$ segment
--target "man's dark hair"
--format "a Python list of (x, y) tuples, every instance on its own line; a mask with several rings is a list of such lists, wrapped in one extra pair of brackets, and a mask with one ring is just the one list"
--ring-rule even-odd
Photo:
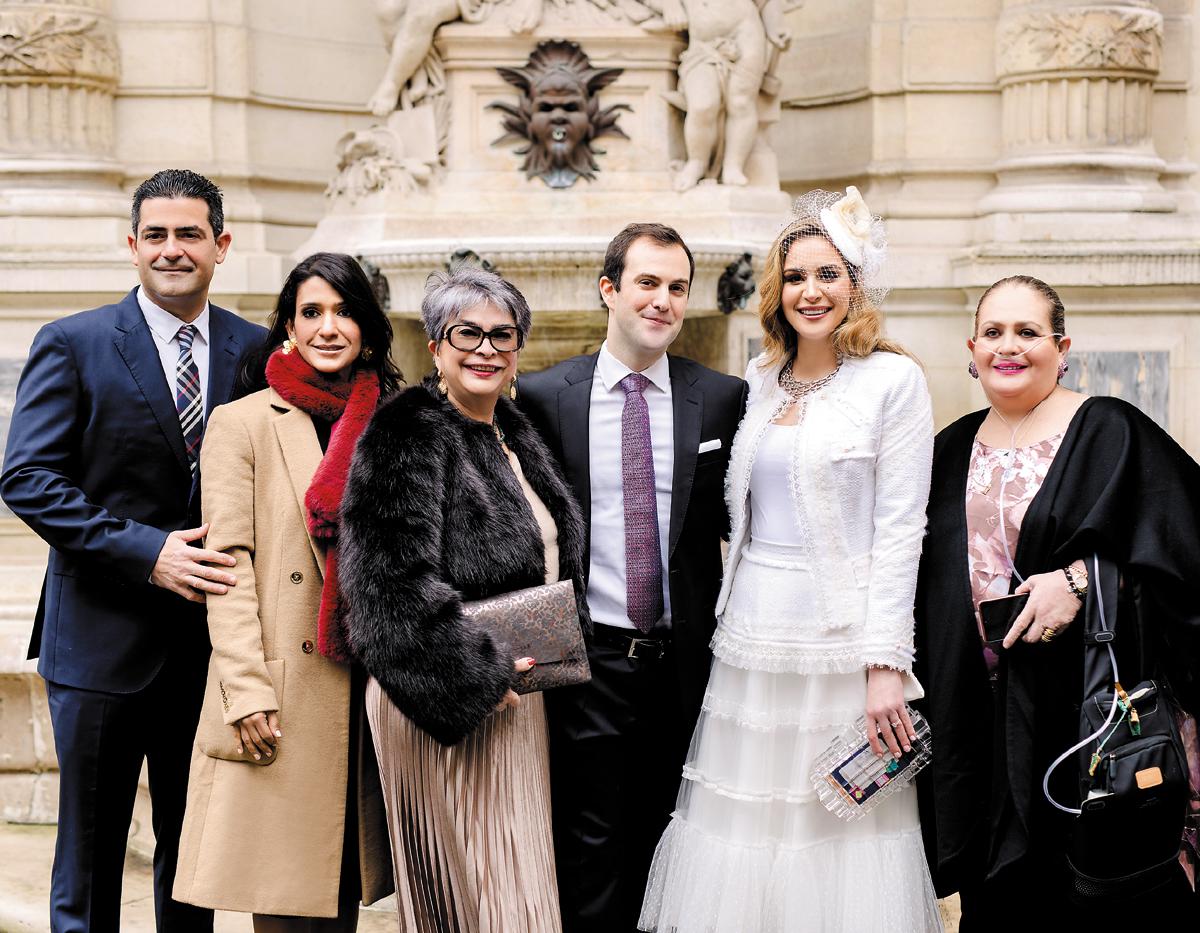
[(601, 277), (607, 277), (613, 284), (615, 290), (619, 291), (625, 266), (626, 254), (634, 242), (642, 238), (647, 238), (662, 246), (678, 246), (683, 249), (689, 262), (689, 287), (694, 276), (695, 263), (692, 253), (677, 231), (671, 227), (655, 223), (633, 223), (628, 225), (611, 240), (606, 250)]
[(133, 234), (137, 236), (140, 220), (140, 209), (143, 201), (156, 198), (192, 198), (205, 201), (208, 208), (208, 219), (214, 238), (220, 236), (224, 227), (224, 215), (222, 193), (219, 187), (206, 177), (186, 169), (166, 169), (156, 173), (141, 183), (135, 191), (132, 199), (131, 216)]

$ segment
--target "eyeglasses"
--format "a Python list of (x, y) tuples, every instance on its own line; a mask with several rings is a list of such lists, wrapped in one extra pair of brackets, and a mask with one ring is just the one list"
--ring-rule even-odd
[(1002, 350), (1012, 350), (1011, 356), (1019, 356), (1028, 353), (1045, 341), (1052, 338), (1063, 338), (1064, 334), (1051, 333), (1039, 336), (1022, 334), (1008, 335), (1003, 334), (991, 335), (981, 335), (975, 338), (976, 345), (985, 351), (1000, 355)]
[(467, 324), (455, 324), (446, 329), (444, 337), (455, 349), (465, 352), (478, 351), (486, 338), (496, 352), (509, 352), (521, 349), (523, 345), (523, 339), (519, 331), (515, 326), (507, 325), (485, 331), (475, 325)]

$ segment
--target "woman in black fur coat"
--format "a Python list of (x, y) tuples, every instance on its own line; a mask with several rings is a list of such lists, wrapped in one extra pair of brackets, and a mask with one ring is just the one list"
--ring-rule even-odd
[(513, 659), (505, 645), (463, 620), (462, 602), (571, 578), (587, 626), (582, 580), (583, 522), (567, 486), (540, 437), (504, 393), (511, 387), (531, 316), (527, 302), (512, 285), (490, 272), (464, 267), (431, 280), (421, 310), (438, 374), (396, 396), (380, 408), (358, 443), (343, 503), (340, 549), (343, 594), (350, 647), (372, 676), (366, 700), (380, 764), (395, 868), (401, 930), (559, 931), (560, 925), (551, 835), (546, 723), (541, 694), (518, 696), (510, 689), (515, 673), (528, 669), (537, 659)]

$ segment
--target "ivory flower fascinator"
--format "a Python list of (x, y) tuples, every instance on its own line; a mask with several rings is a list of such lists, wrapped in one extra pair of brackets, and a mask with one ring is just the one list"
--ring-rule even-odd
[(845, 193), (813, 190), (798, 198), (794, 204), (792, 217), (787, 226), (789, 232), (808, 226), (819, 226), (852, 269), (853, 275), (865, 297), (878, 308), (891, 288), (886, 275), (886, 232), (882, 219), (872, 215), (861, 194), (855, 186), (847, 186)]

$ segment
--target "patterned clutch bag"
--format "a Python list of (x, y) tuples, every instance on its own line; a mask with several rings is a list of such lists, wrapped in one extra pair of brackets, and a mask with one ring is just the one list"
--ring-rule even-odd
[(531, 670), (518, 675), (513, 687), (516, 693), (523, 694), (587, 682), (591, 676), (572, 581), (566, 580), (465, 603), (462, 608), (465, 616), (509, 646), (514, 658), (533, 657), (537, 662)]

